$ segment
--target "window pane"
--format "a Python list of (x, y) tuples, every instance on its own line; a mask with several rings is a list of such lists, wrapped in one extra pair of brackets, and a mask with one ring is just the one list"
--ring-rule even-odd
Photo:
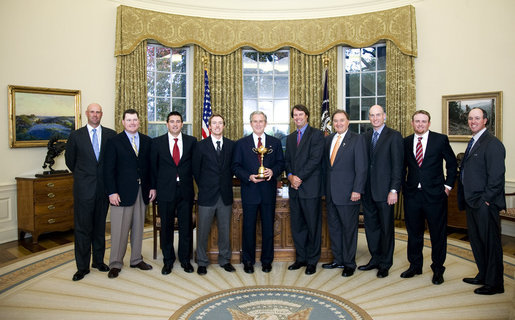
[(361, 66), (362, 66), (361, 70), (362, 72), (367, 71), (376, 71), (376, 51), (374, 47), (369, 47), (371, 48), (363, 48), (361, 54)]
[(167, 128), (165, 123), (149, 123), (148, 126), (148, 135), (151, 137), (157, 137), (166, 133), (167, 132)]
[(171, 63), (169, 58), (160, 58), (156, 59), (156, 69), (157, 71), (161, 71), (170, 72)]
[(360, 117), (360, 99), (358, 98), (346, 98), (346, 106), (345, 110), (349, 115), (350, 119), (348, 120), (361, 120)]
[(186, 54), (185, 50), (173, 50), (172, 59), (171, 57), (172, 65), (172, 72), (176, 72), (185, 73), (186, 71)]
[(386, 95), (386, 72), (382, 71), (384, 72), (378, 72), (377, 75), (377, 95)]
[(250, 73), (255, 74), (257, 74), (257, 52), (252, 52), (244, 51), (243, 54), (243, 73), (246, 74)]
[(173, 75), (172, 88), (172, 96), (175, 97), (186, 97), (186, 75), (184, 74), (175, 74)]
[(268, 99), (273, 98), (273, 77), (271, 76), (262, 76), (260, 77), (259, 78), (259, 94), (258, 98), (263, 99)]
[(362, 73), (362, 96), (375, 96), (376, 94), (376, 73)]
[(259, 73), (262, 74), (272, 74), (273, 70), (273, 67), (274, 55), (269, 53), (260, 53), (259, 56)]
[(263, 111), (267, 116), (267, 122), (274, 122), (273, 115), (273, 101), (269, 100), (262, 100), (258, 102), (258, 110)]
[(152, 97), (148, 97), (147, 103), (147, 107), (148, 121), (155, 121), (156, 112), (155, 111), (156, 106), (155, 103), (155, 98)]
[[(188, 121), (186, 110), (186, 99), (184, 98), (173, 98), (172, 101), (172, 110), (175, 111), (179, 112), (182, 116), (183, 118), (183, 122)], [(165, 120), (166, 122), (166, 117)]]
[(346, 96), (349, 97), (360, 96), (360, 75), (359, 73), (355, 73), (353, 74), (346, 74)]
[(156, 76), (156, 96), (167, 97), (171, 96), (170, 95), (170, 85), (171, 75), (168, 73), (157, 73)]
[(275, 100), (274, 103), (274, 122), (290, 123), (289, 122), (290, 117), (289, 106), (289, 101), (287, 100)]
[(276, 54), (277, 60), (274, 65), (275, 74), (288, 74), (289, 70), (289, 52), (277, 52)]
[(147, 70), (154, 70), (155, 68), (155, 55), (154, 57), (155, 52), (155, 48), (152, 46), (147, 46)]
[(257, 76), (244, 76), (243, 79), (243, 98), (257, 98)]
[(288, 77), (275, 77), (274, 85), (274, 98), (288, 98), (289, 96), (289, 88)]
[[(266, 130), (266, 133), (271, 135), (277, 138), (281, 141), (282, 148), (282, 149), (284, 149), (279, 151), (281, 152), (285, 149), (287, 136), (289, 132), (289, 125), (274, 125), (272, 126), (267, 126), (265, 132)], [(274, 150), (274, 152), (278, 152), (279, 150)]]
[(377, 69), (380, 70), (386, 70), (386, 46), (379, 46), (377, 49)]
[(370, 107), (374, 105), (375, 105), (375, 98), (362, 98), (361, 100), (362, 120), (367, 119), (368, 119), (368, 115)]
[(244, 124), (244, 136), (246, 136), (252, 133), (252, 129), (250, 125), (251, 124)]
[(377, 100), (377, 104), (381, 106), (385, 109), (385, 113), (386, 111), (386, 97), (378, 97)]
[(346, 49), (345, 52), (345, 60), (346, 58), (345, 65), (345, 71), (348, 72), (358, 72), (361, 70), (360, 63), (361, 65), (360, 58), (360, 49)]
[(257, 100), (243, 100), (243, 119), (244, 123), (249, 123), (250, 121), (250, 114), (255, 111), (257, 110)]
[(156, 98), (156, 121), (166, 121), (167, 116), (170, 111), (170, 99), (164, 98)]
[(155, 96), (155, 73), (153, 72), (147, 72), (147, 95), (150, 96)]

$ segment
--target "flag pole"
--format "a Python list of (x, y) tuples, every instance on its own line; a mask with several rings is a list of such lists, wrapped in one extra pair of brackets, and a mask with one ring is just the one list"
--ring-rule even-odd
[(202, 135), (202, 139), (207, 138), (210, 134), (208, 121), (212, 114), (211, 101), (211, 97), (210, 93), (208, 76), (207, 69), (207, 65), (210, 58), (206, 55), (201, 58), (204, 68), (204, 97), (202, 113), (201, 129)]

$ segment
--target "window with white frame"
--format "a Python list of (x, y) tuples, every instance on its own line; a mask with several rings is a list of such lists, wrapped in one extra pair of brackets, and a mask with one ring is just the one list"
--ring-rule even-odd
[(192, 82), (191, 77), (191, 72), (192, 68), (190, 59), (190, 48), (186, 47), (180, 48), (170, 48), (157, 44), (147, 44), (147, 100), (148, 122), (148, 136), (155, 137), (161, 135), (167, 132), (166, 122), (168, 113), (172, 111), (177, 111), (182, 114), (184, 126), (182, 131), (188, 134), (192, 134), (192, 117), (191, 86)]
[(289, 106), (289, 50), (280, 50), (269, 53), (264, 53), (253, 50), (243, 50), (243, 113), (244, 135), (249, 135), (252, 131), (249, 117), (252, 112), (258, 110), (264, 112), (267, 116), (267, 122), (266, 133), (281, 139), (284, 147), (289, 130), (290, 113)]
[(353, 131), (359, 133), (364, 132), (371, 127), (368, 118), (368, 113), (371, 106), (378, 104), (385, 108), (386, 100), (386, 44), (378, 44), (373, 46), (365, 48), (351, 48), (347, 47), (343, 48), (343, 53), (344, 89), (343, 87), (345, 108), (350, 117), (350, 124), (349, 128)]

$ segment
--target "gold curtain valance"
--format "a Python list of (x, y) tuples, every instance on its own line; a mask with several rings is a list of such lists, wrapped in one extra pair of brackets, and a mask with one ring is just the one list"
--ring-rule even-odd
[(152, 39), (170, 47), (180, 47), (185, 45), (196, 44), (212, 54), (224, 55), (246, 46), (251, 47), (262, 52), (271, 52), (283, 47), (293, 47), (306, 54), (320, 54), (338, 45), (344, 44), (355, 47), (365, 47), (382, 40), (390, 40), (406, 55), (417, 57), (417, 47), (415, 10), (412, 5), (388, 10), (356, 15), (329, 18), (294, 20), (235, 20), (194, 17), (170, 14), (124, 6), (117, 7), (117, 18), (115, 56), (130, 54), (142, 40)]

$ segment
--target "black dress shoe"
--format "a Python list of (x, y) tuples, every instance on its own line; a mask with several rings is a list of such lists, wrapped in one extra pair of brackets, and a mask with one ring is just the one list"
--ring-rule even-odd
[(491, 295), (499, 293), (504, 293), (504, 287), (498, 288), (487, 285), (485, 285), (481, 287), (474, 290), (475, 295), (476, 294), (485, 295)]
[(230, 272), (234, 272), (235, 270), (235, 269), (232, 265), (231, 263), (227, 263), (221, 266), (225, 271)]
[(95, 268), (102, 272), (108, 272), (110, 269), (106, 264), (102, 262), (103, 263), (94, 263), (92, 264), (92, 268)]
[(164, 264), (163, 268), (162, 268), (161, 272), (163, 275), (167, 275), (171, 273), (173, 268), (173, 264)]
[(439, 272), (433, 274), (432, 281), (433, 284), (438, 285), (442, 284), (444, 281), (443, 274)]
[(316, 273), (316, 265), (311, 264), (307, 264), (305, 272), (306, 275), (311, 275), (315, 273)]
[(355, 269), (348, 267), (344, 267), (343, 271), (342, 272), (342, 276), (345, 277), (349, 277), (353, 275), (355, 270)]
[(197, 272), (199, 275), (203, 275), (207, 274), (207, 270), (206, 266), (199, 266), (197, 270)]
[(249, 261), (248, 263), (244, 263), (244, 272), (250, 274), (254, 273), (254, 267)]
[(190, 273), (194, 272), (194, 269), (190, 262), (185, 262), (187, 263), (181, 263), (181, 267), (183, 268), (185, 272)]
[(378, 265), (372, 264), (370, 262), (365, 265), (360, 266), (359, 265), (358, 270), (364, 271), (368, 271), (373, 269), (377, 269), (378, 267)]
[(119, 273), (121, 270), (122, 269), (115, 268), (111, 268), (108, 274), (108, 278), (114, 278), (118, 277)]
[(152, 266), (145, 262), (146, 261), (141, 260), (141, 262), (137, 264), (131, 264), (131, 268), (137, 268), (141, 270), (152, 270)]
[(296, 261), (288, 267), (288, 270), (297, 270), (307, 265), (305, 262), (300, 262)]
[(90, 272), (90, 270), (86, 270), (88, 269), (84, 270), (78, 270), (73, 276), (72, 280), (74, 281), (78, 281), (84, 278), (84, 276)]
[(377, 273), (377, 277), (379, 278), (383, 278), (387, 277), (389, 273), (388, 270), (388, 269), (383, 268), (379, 268), (378, 272)]
[(334, 262), (330, 263), (322, 264), (322, 268), (327, 269), (342, 268), (346, 268), (342, 265), (338, 264)]
[(411, 278), (415, 276), (415, 275), (419, 275), (422, 274), (422, 270), (410, 267), (405, 271), (401, 273), (400, 277), (403, 278)]
[(463, 282), (470, 284), (477, 285), (482, 285), (484, 284), (483, 281), (475, 277), (476, 278), (463, 278)]
[(272, 264), (270, 263), (263, 263), (262, 266), (262, 271), (266, 273), (267, 273), (271, 272), (272, 268)]

